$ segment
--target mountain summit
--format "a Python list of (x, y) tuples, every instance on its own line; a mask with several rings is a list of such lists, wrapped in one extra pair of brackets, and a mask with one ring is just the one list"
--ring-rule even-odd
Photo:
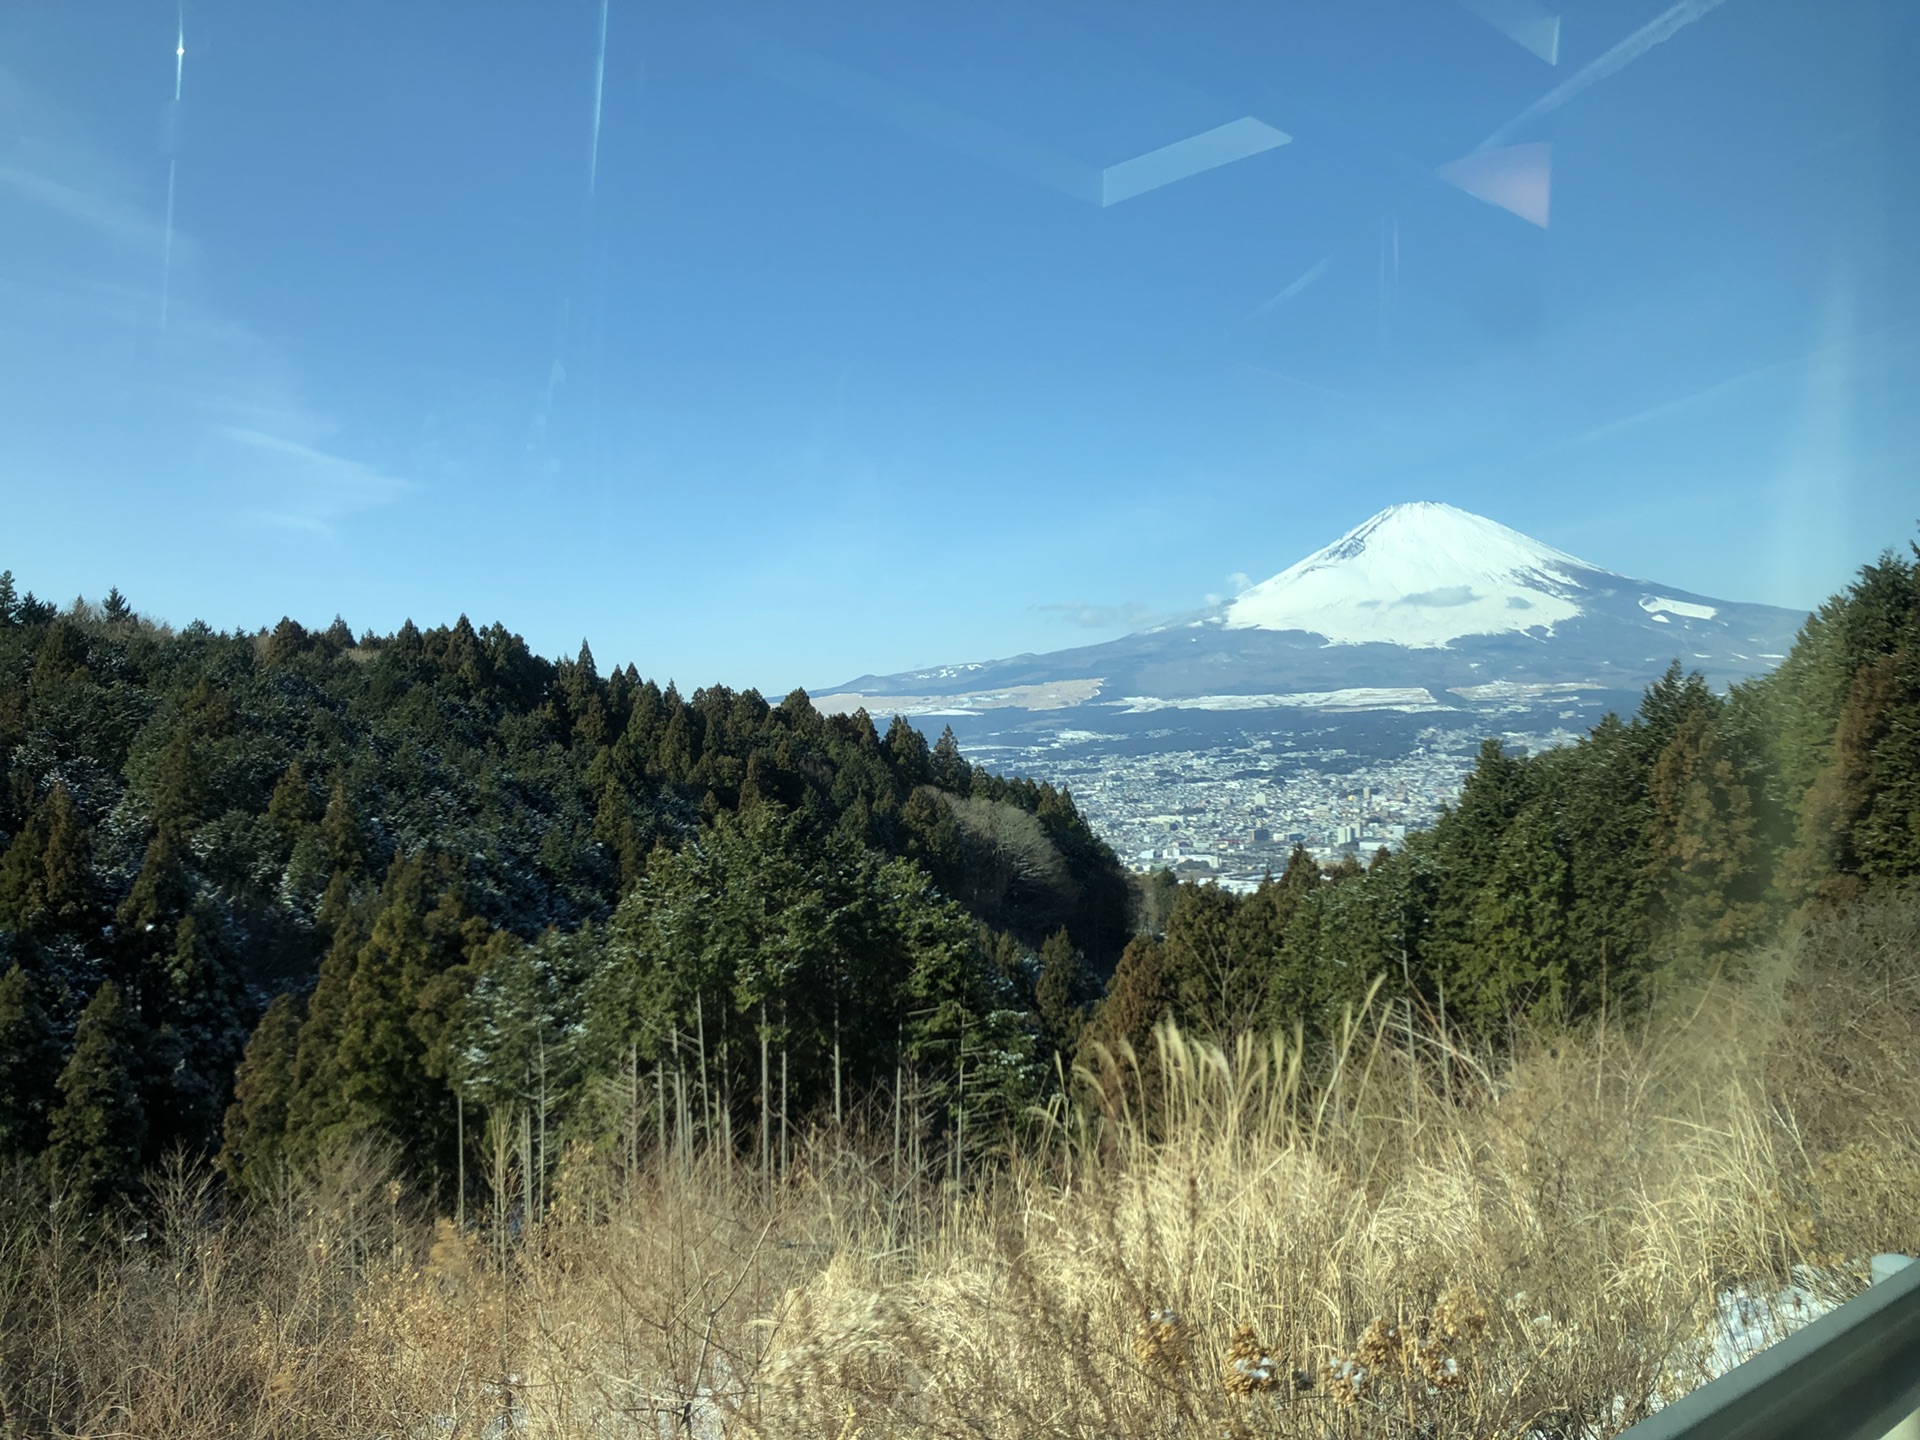
[(1297, 630), (1320, 634), (1333, 644), (1382, 643), (1413, 648), (1438, 647), (1466, 636), (1548, 629), (1579, 615), (1583, 577), (1621, 578), (1486, 518), (1441, 503), (1419, 502), (1391, 506), (1290, 568), (1242, 593), (1224, 608), (1222, 622), (1228, 629)]
[(976, 718), (994, 730), (1125, 729), (1135, 725), (1166, 726), (1175, 711), (1270, 711), (1268, 720), (1357, 711), (1457, 712), (1462, 715), (1537, 711), (1536, 719), (1596, 721), (1605, 708), (1632, 709), (1644, 688), (1676, 660), (1720, 686), (1767, 671), (1785, 655), (1804, 616), (1795, 611), (1717, 599), (1604, 569), (1491, 520), (1442, 503), (1414, 503), (1385, 509), (1331, 544), (1223, 604), (1100, 645), (884, 676), (865, 676), (814, 695), (822, 709)]

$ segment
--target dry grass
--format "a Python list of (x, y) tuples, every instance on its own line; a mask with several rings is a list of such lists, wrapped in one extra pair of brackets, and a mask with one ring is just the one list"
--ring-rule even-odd
[(864, 1437), (1454, 1436), (1608, 1434), (1699, 1378), (1685, 1361), (1727, 1283), (1776, 1284), (1803, 1262), (1844, 1270), (1876, 1250), (1920, 1250), (1920, 907), (1909, 899), (1806, 929), (1736, 982), (1668, 1000), (1636, 1028), (1525, 1036), (1496, 1060), (1425, 1034), (1409, 1052), (1401, 1010), (1376, 1003), (1331, 1053), (1305, 1061), (1292, 1039), (1223, 1052), (1168, 1031), (1160, 1037), (1166, 1110), (1143, 1127), (1130, 1057), (1108, 1057), (1104, 1106), (1054, 1113), (1029, 1145), (960, 1189), (897, 1179), (882, 1151), (819, 1138), (772, 1193), (718, 1156), (626, 1178), (581, 1160), (558, 1182), (555, 1212), (504, 1249), (410, 1208), (366, 1155), (258, 1217), (221, 1218), (192, 1174), (163, 1175), (151, 1234), (101, 1237), (18, 1188), (0, 1213), (0, 1435), (207, 1437), (619, 1436)]

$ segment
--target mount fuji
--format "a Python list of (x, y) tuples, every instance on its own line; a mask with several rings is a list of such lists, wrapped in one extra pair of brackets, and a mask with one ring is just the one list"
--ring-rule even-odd
[(1782, 660), (1805, 616), (1798, 611), (1709, 597), (1672, 585), (1625, 576), (1554, 548), (1491, 520), (1445, 504), (1412, 502), (1385, 509), (1329, 545), (1232, 599), (1112, 641), (1049, 653), (856, 679), (814, 694), (820, 709), (946, 719), (971, 740), (998, 733), (1042, 744), (1048, 731), (1120, 733), (1176, 726), (1325, 730), (1331, 717), (1400, 714), (1485, 728), (1485, 717), (1500, 716), (1507, 731), (1591, 725), (1609, 708), (1628, 711), (1675, 658), (1717, 687), (1763, 673)]

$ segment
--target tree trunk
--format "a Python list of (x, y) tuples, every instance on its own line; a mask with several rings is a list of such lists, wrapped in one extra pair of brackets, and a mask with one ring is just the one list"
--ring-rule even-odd
[(956, 1105), (952, 1161), (952, 1178), (956, 1191), (956, 1204), (958, 1187), (962, 1176), (965, 1121), (965, 1026), (962, 1022), (957, 1049)]
[(703, 1143), (711, 1145), (714, 1127), (708, 1071), (704, 1021), (703, 995), (696, 992), (696, 1015), (701, 1112)]
[(720, 1087), (719, 1108), (723, 1162), (730, 1178), (734, 1155), (733, 1155), (730, 1054), (728, 1036), (723, 1017), (723, 1024), (720, 1039)]
[(770, 1194), (772, 1173), (771, 1145), (772, 1139), (771, 1103), (769, 1068), (769, 1040), (766, 1003), (763, 999), (760, 1005), (760, 1034), (761, 1166), (764, 1184)]
[(667, 1112), (665, 1086), (665, 1065), (663, 1060), (655, 1064), (658, 1134), (657, 1163), (660, 1174), (664, 1176), (668, 1151), (667, 1126)]
[(630, 1043), (629, 1050), (628, 1180), (630, 1186), (638, 1170), (638, 1130), (640, 1122), (638, 1091), (639, 1086), (637, 1052), (637, 1045)]
[(532, 1223), (533, 1211), (533, 1175), (532, 1134), (530, 1108), (523, 1105), (520, 1111), (520, 1159), (522, 1174), (522, 1204), (523, 1208), (521, 1232), (524, 1238)]
[(544, 1050), (544, 1036), (540, 1036), (538, 1043), (539, 1107), (538, 1120), (538, 1160), (536, 1196), (540, 1209), (544, 1213), (547, 1170), (546, 1137), (546, 1122), (549, 1103), (546, 1060)]

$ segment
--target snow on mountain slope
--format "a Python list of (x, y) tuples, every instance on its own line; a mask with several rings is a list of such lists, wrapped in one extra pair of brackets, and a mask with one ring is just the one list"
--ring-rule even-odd
[(1490, 520), (1442, 503), (1421, 502), (1391, 506), (1323, 549), (1242, 594), (1226, 606), (1219, 622), (1227, 628), (1315, 632), (1332, 645), (1383, 643), (1412, 648), (1441, 648), (1464, 636), (1547, 630), (1582, 614), (1580, 575), (1611, 577), (1610, 573)]

